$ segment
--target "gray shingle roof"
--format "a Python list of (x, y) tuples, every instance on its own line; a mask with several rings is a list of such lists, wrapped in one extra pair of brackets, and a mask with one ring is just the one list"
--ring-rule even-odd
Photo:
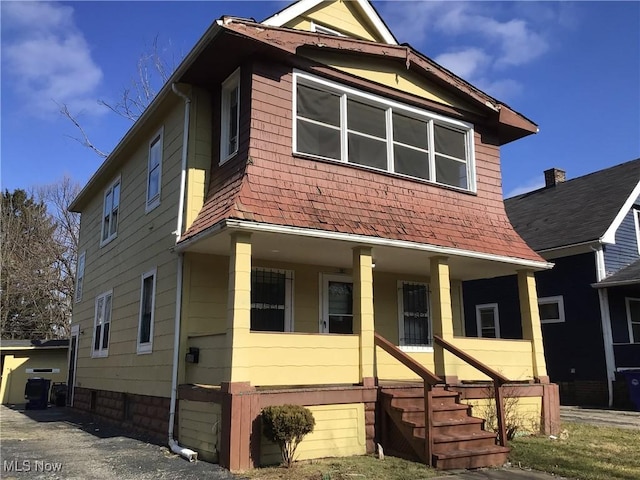
[(8, 340), (2, 339), (0, 343), (0, 347), (10, 348), (24, 348), (28, 347), (49, 348), (68, 348), (69, 344), (69, 339), (35, 340)]
[(606, 278), (594, 285), (597, 288), (602, 288), (614, 286), (636, 284), (640, 283), (640, 260), (635, 261), (635, 262), (620, 270), (614, 274)]
[(561, 183), (554, 186), (519, 195), (505, 200), (505, 207), (510, 220), (521, 237), (536, 251), (597, 240), (604, 234), (640, 179), (640, 158)]

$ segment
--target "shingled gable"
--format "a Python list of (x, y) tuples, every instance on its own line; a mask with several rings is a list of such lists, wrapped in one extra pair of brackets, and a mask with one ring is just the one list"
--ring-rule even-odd
[(622, 218), (633, 204), (640, 193), (640, 158), (609, 168), (505, 200), (506, 211), (514, 227), (533, 249), (539, 252), (547, 250), (592, 242), (611, 242), (608, 233), (617, 220)]
[[(525, 244), (513, 229), (505, 213), (500, 192), (499, 160), (495, 140), (485, 145), (481, 137), (493, 138), (504, 106), (407, 47), (394, 46), (268, 27), (237, 19), (224, 18), (221, 24), (239, 37), (250, 38), (287, 53), (289, 65), (296, 62), (298, 49), (307, 46), (318, 46), (386, 58), (402, 59), (402, 65), (416, 65), (424, 75), (439, 82), (487, 112), (489, 129), (481, 126), (476, 129), (476, 157), (480, 182), (487, 183), (476, 195), (346, 165), (294, 157), (291, 151), (291, 132), (278, 123), (271, 125), (252, 117), (252, 131), (248, 155), (251, 160), (230, 162), (211, 175), (210, 193), (196, 219), (181, 240), (182, 244), (224, 227), (226, 220), (234, 219), (276, 225), (413, 242), (535, 262), (543, 269), (543, 260)], [(286, 82), (286, 92), (278, 79), (291, 73), (291, 67), (282, 63), (280, 71), (254, 72), (252, 82), (252, 110), (267, 109), (259, 113), (278, 119), (291, 118), (291, 84)], [(527, 128), (511, 125), (523, 136), (537, 130), (534, 124), (514, 112), (514, 117)], [(340, 75), (325, 69), (326, 74)]]

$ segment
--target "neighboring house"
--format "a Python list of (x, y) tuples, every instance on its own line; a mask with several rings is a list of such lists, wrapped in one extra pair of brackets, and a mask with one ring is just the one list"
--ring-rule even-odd
[[(507, 213), (516, 230), (528, 244), (547, 260), (555, 264), (554, 269), (535, 273), (548, 372), (551, 380), (559, 384), (562, 403), (569, 404), (628, 406), (629, 402), (625, 379), (621, 372), (640, 368), (640, 229), (638, 216), (640, 211), (640, 158), (619, 165), (566, 181), (564, 171), (555, 168), (545, 171), (546, 187), (505, 200)], [(512, 320), (519, 306), (513, 299), (518, 287), (515, 277), (504, 277), (487, 281), (467, 282), (464, 287), (465, 308), (468, 333), (480, 336), (519, 337), (520, 325)]]
[(69, 340), (2, 340), (0, 344), (1, 366), (2, 377), (0, 387), (0, 399), (2, 404), (25, 404), (25, 386), (29, 378), (45, 378), (55, 382), (65, 382), (67, 376)]
[[(522, 406), (547, 433), (558, 427), (557, 386), (548, 383), (538, 314), (534, 272), (551, 267), (515, 233), (503, 209), (500, 170), (500, 146), (538, 131), (533, 122), (396, 40), (368, 2), (301, 0), (261, 23), (227, 16), (214, 22), (147, 109), (76, 198), (71, 208), (81, 214), (78, 278), (72, 337), (78, 348), (73, 407), (168, 437), (173, 451), (213, 460), (234, 471), (275, 460), (273, 447), (261, 440), (259, 414), (263, 406), (285, 403), (308, 405), (316, 419), (316, 430), (300, 445), (300, 458), (372, 453), (375, 443), (440, 467), (478, 466), (503, 462), (507, 451), (495, 444), (495, 435), (470, 431), (481, 426), (453, 401), (481, 402), (487, 391), (462, 381), (488, 378), (435, 342), (436, 335), (520, 384), (514, 387)], [(461, 291), (463, 280), (518, 274), (523, 335), (514, 341), (465, 338)], [(422, 377), (447, 386), (432, 389), (451, 408), (425, 416)], [(409, 381), (402, 390), (389, 387), (400, 380)], [(464, 421), (450, 419), (451, 412), (461, 413)], [(452, 422), (472, 429), (461, 434)], [(406, 419), (411, 407), (415, 409), (413, 423)], [(434, 433), (426, 443), (424, 431)]]

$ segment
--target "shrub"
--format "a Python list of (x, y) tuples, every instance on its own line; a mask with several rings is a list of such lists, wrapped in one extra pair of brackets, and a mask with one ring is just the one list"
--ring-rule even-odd
[(272, 406), (264, 408), (262, 412), (263, 431), (267, 439), (277, 444), (280, 449), (284, 465), (288, 468), (292, 465), (297, 447), (305, 436), (313, 431), (315, 424), (315, 420), (310, 410), (304, 407), (297, 405), (283, 405), (281, 406)]

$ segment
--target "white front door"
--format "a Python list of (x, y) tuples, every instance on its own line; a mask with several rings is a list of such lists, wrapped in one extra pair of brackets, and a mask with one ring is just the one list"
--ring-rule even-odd
[(324, 333), (353, 334), (353, 283), (351, 277), (340, 275), (322, 275), (322, 312), (321, 317), (320, 332)]

